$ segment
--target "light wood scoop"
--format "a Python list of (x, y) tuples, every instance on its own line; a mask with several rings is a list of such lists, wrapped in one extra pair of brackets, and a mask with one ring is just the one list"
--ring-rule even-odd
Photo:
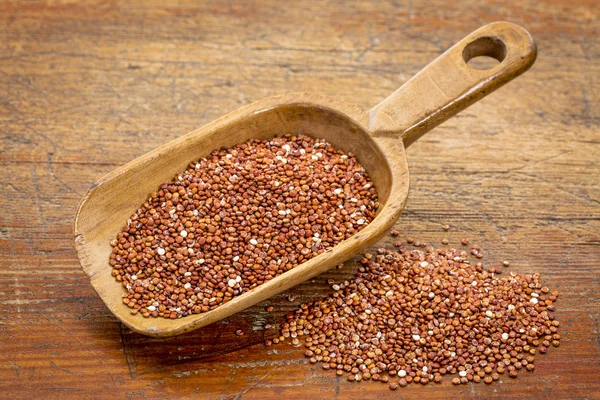
[[(400, 215), (408, 196), (409, 178), (405, 148), (431, 129), (527, 70), (536, 60), (536, 47), (532, 38), (525, 29), (507, 22), (495, 22), (476, 30), (444, 53), (396, 91), (368, 112), (354, 105), (319, 95), (302, 93), (283, 95), (262, 100), (241, 108), (201, 128), (172, 141), (113, 171), (92, 185), (81, 201), (74, 222), (74, 242), (81, 264), (92, 285), (113, 314), (123, 323), (134, 331), (156, 337), (172, 336), (193, 330), (229, 316), (311, 278), (344, 261), (371, 246), (390, 229)], [(159, 185), (170, 180), (191, 162), (207, 155), (213, 150), (225, 146), (229, 147), (254, 138), (270, 139), (287, 133), (302, 134), (327, 140), (335, 147), (355, 154), (372, 179), (378, 191), (380, 205), (376, 217), (366, 228), (326, 252), (208, 312), (172, 320), (163, 318), (144, 318), (140, 315), (132, 315), (129, 308), (122, 303), (123, 288), (111, 275), (111, 268), (108, 262), (111, 251), (110, 244), (129, 218)], [(483, 70), (470, 67), (466, 62), (476, 56), (488, 56), (500, 61), (493, 68)]]

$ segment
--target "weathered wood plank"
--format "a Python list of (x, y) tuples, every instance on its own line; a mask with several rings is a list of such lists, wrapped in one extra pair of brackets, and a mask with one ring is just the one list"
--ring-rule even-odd
[[(285, 4), (281, 2), (179, 2), (176, 6), (157, 1), (111, 2), (11, 1), (0, 3), (0, 191), (0, 389), (6, 398), (128, 397), (135, 398), (205, 397), (210, 398), (318, 398), (475, 397), (600, 398), (600, 132), (600, 24), (597, 3), (591, 0), (488, 3), (475, 1), (452, 2), (362, 1)], [(439, 246), (445, 236), (456, 246), (465, 235), (484, 248), (484, 261), (496, 265), (506, 258), (515, 272), (542, 272), (544, 283), (561, 291), (557, 314), (561, 322), (562, 345), (536, 361), (536, 372), (492, 385), (414, 387), (393, 393), (379, 383), (351, 384), (307, 363), (300, 350), (287, 345), (266, 348), (260, 344), (267, 333), (259, 327), (276, 321), (298, 304), (327, 294), (326, 278), (343, 279), (352, 275), (354, 262), (293, 289), (294, 303), (280, 296), (199, 331), (166, 340), (148, 339), (122, 328), (103, 306), (80, 269), (72, 244), (72, 220), (79, 198), (94, 181), (117, 166), (245, 104), (271, 95), (301, 91), (323, 93), (369, 109), (440, 53), (478, 26), (502, 18), (525, 26), (536, 38), (539, 49), (538, 61), (528, 73), (441, 126), (410, 147), (411, 189), (408, 205), (397, 226), (403, 237), (413, 236)], [(263, 311), (267, 303), (276, 306), (273, 314)], [(396, 240), (388, 236), (379, 246), (390, 245)], [(240, 338), (233, 333), (241, 328), (247, 333)], [(452, 226), (448, 233), (440, 228), (445, 222)]]

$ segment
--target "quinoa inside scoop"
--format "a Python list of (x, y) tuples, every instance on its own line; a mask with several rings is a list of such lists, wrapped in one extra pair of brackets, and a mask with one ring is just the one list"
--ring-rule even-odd
[(376, 190), (370, 178), (353, 154), (336, 149), (325, 141), (302, 135), (286, 135), (269, 141), (256, 139), (235, 146), (214, 151), (208, 156), (190, 164), (170, 182), (163, 183), (130, 218), (112, 243), (113, 249), (109, 260), (114, 278), (124, 287), (123, 303), (131, 309), (131, 313), (151, 317), (175, 318), (206, 312), (324, 252), (365, 228), (374, 218), (379, 204)]

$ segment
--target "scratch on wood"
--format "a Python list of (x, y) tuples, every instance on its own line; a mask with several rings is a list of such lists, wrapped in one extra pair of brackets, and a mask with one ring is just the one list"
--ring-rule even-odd
[(262, 382), (276, 370), (279, 368), (279, 365), (272, 370), (268, 372), (249, 387), (243, 390), (236, 395), (235, 400), (240, 400), (243, 395), (247, 393), (258, 385)]
[(137, 365), (135, 355), (131, 347), (130, 336), (126, 332), (127, 328), (123, 324), (119, 323), (119, 327), (120, 327), (119, 331), (121, 339), (123, 353), (124, 353), (127, 364), (131, 378), (137, 377)]
[(57, 366), (54, 361), (51, 361), (50, 364), (51, 366), (56, 368), (71, 375), (82, 375), (82, 373), (76, 373), (65, 368)]

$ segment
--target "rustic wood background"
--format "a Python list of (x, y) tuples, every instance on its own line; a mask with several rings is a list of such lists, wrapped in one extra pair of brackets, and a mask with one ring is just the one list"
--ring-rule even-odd
[[(0, 3), (0, 303), (0, 398), (144, 398), (203, 397), (216, 399), (251, 398), (459, 398), (463, 397), (600, 398), (600, 141), (598, 104), (600, 97), (600, 8), (595, 0), (510, 1), (301, 1), (196, 2), (118, 1), (4, 1)], [(535, 371), (491, 385), (477, 384), (454, 387), (448, 384), (411, 387), (392, 392), (380, 383), (353, 384), (307, 363), (300, 349), (285, 345), (267, 348), (259, 343), (274, 332), (261, 330), (265, 322), (276, 322), (296, 305), (327, 293), (325, 278), (351, 276), (354, 262), (291, 291), (293, 303), (282, 295), (229, 319), (181, 337), (164, 340), (146, 338), (124, 329), (101, 303), (80, 268), (72, 243), (72, 219), (81, 196), (96, 179), (114, 168), (251, 101), (286, 92), (318, 92), (370, 108), (459, 39), (482, 24), (504, 19), (523, 25), (534, 35), (539, 47), (538, 61), (528, 73), (425, 136), (407, 151), (412, 174), (408, 207), (396, 226), (402, 233), (437, 245), (447, 236), (456, 247), (464, 235), (484, 247), (486, 263), (496, 266), (506, 258), (515, 272), (540, 272), (549, 288), (560, 290), (557, 315), (561, 322), (562, 345), (537, 358)], [(274, 304), (277, 312), (265, 313), (265, 304)], [(239, 328), (248, 332), (241, 338), (233, 333)], [(450, 233), (442, 231), (443, 223), (451, 224)], [(386, 238), (379, 246), (390, 245), (394, 239)]]

